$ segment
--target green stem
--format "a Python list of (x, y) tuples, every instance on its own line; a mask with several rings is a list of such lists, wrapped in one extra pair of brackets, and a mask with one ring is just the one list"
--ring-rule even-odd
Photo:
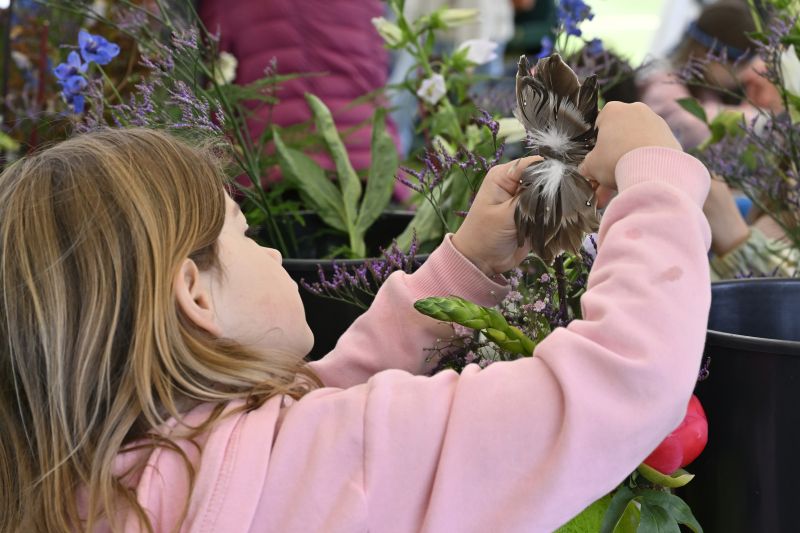
[(169, 29), (174, 32), (176, 29), (172, 22), (172, 20), (169, 15), (168, 11), (162, 0), (155, 0), (161, 14), (164, 17), (163, 20), (164, 25)]
[(748, 0), (748, 4), (755, 27), (757, 32), (762, 32), (763, 28), (762, 21), (754, 0)]
[(123, 102), (122, 98), (116, 87), (114, 82), (108, 75), (102, 67), (98, 64), (96, 66), (105, 81), (111, 88), (117, 101), (121, 103)]

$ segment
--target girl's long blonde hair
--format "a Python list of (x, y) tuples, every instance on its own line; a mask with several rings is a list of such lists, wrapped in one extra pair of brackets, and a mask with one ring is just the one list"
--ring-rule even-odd
[[(0, 477), (0, 531), (55, 531), (93, 528), (102, 517), (117, 527), (121, 508), (135, 512), (147, 530), (152, 527), (134, 495), (112, 471), (116, 456), (130, 446), (180, 448), (156, 431), (170, 417), (178, 418), (196, 403), (211, 402), (218, 406), (209, 421), (188, 434), (190, 438), (213, 423), (229, 400), (246, 398), (248, 407), (258, 406), (272, 396), (284, 394), (297, 398), (319, 383), (300, 359), (254, 353), (233, 342), (211, 337), (183, 316), (172, 293), (172, 280), (182, 261), (191, 257), (201, 270), (218, 268), (216, 242), (225, 218), (224, 177), (220, 160), (209, 147), (191, 145), (162, 132), (142, 129), (102, 131), (75, 137), (17, 162), (0, 175)], [(87, 509), (79, 510), (75, 495), (80, 488), (88, 495)]]

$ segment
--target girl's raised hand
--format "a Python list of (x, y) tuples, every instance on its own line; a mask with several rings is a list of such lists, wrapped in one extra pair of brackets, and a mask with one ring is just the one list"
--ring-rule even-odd
[(602, 188), (616, 190), (615, 168), (622, 156), (635, 149), (654, 146), (682, 150), (681, 145), (674, 136), (666, 122), (646, 105), (642, 103), (627, 104), (619, 102), (608, 102), (599, 113), (596, 123), (598, 130), (598, 135), (595, 147), (586, 157), (579, 170), (588, 179), (598, 184)]
[(527, 245), (518, 246), (516, 226), (514, 220), (515, 196), (523, 169), (542, 158), (535, 156), (516, 160), (505, 164), (493, 167), (487, 174), (464, 222), (452, 238), (452, 243), (458, 251), (472, 262), (489, 277), (509, 270), (517, 266), (525, 257), (530, 249)]

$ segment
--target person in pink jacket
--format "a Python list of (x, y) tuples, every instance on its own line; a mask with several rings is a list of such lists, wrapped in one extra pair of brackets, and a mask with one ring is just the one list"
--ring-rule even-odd
[(699, 369), (710, 302), (708, 250), (711, 235), (701, 209), (709, 187), (709, 174), (697, 160), (683, 153), (666, 124), (643, 104), (608, 103), (598, 118), (599, 138), (581, 170), (600, 187), (620, 190), (605, 212), (599, 234), (599, 252), (582, 299), (583, 318), (553, 332), (529, 358), (427, 376), (426, 350), (450, 328), (413, 310), (414, 300), (433, 295), (457, 295), (488, 306), (500, 300), (509, 288), (501, 273), (520, 263), (529, 249), (517, 246), (513, 214), (519, 174), (534, 158), (498, 166), (489, 172), (463, 225), (414, 274), (393, 273), (369, 310), (356, 321), (326, 358), (307, 365), (302, 361), (313, 342), (295, 284), (285, 272), (277, 251), (260, 247), (246, 236), (246, 221), (234, 202), (223, 193), (221, 172), (203, 151), (160, 133), (143, 130), (101, 132), (78, 137), (18, 162), (0, 176), (0, 277), (3, 348), (0, 396), (0, 510), (1, 531), (53, 531), (67, 529), (138, 531), (411, 532), (551, 532), (621, 482), (682, 420)]

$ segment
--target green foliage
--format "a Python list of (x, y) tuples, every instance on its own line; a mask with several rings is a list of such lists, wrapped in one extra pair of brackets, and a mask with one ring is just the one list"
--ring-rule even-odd
[(676, 101), (681, 107), (699, 119), (704, 123), (708, 123), (707, 115), (703, 107), (696, 99), (691, 97), (677, 99)]
[(281, 169), (285, 176), (297, 185), (303, 202), (314, 210), (327, 225), (348, 235), (350, 247), (346, 254), (352, 257), (365, 257), (366, 251), (364, 236), (367, 230), (389, 204), (398, 162), (393, 142), (385, 127), (385, 110), (377, 109), (373, 117), (371, 149), (372, 157), (370, 172), (365, 192), (357, 174), (351, 165), (348, 155), (329, 110), (321, 100), (313, 95), (307, 94), (306, 99), (312, 111), (318, 132), (322, 137), (336, 165), (336, 186), (322, 168), (310, 157), (285, 145), (280, 134), (275, 129), (273, 136)]

